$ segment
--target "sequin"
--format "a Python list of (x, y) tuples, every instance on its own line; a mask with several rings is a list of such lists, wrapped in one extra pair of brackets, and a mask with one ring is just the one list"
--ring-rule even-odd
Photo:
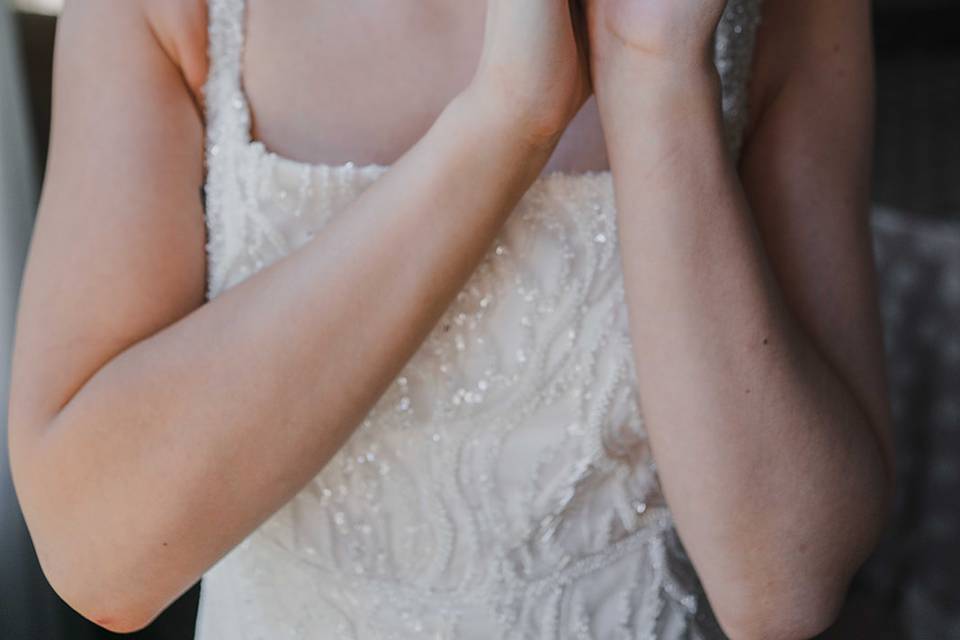
[[(481, 638), (498, 639), (723, 638), (702, 601), (702, 589), (678, 540), (658, 482), (638, 399), (618, 250), (617, 223), (610, 172), (544, 175), (529, 189), (466, 284), (425, 341), (342, 448), (306, 487), (204, 575), (197, 640), (274, 638), (384, 640)], [(245, 0), (209, 0), (211, 69), (207, 84), (207, 294), (209, 300), (305, 244), (389, 168), (375, 165), (308, 165), (275, 155), (250, 138), (250, 111), (240, 85)], [(747, 85), (755, 30), (760, 18), (760, 0), (730, 0), (718, 29), (715, 60), (723, 85), (723, 105), (729, 151), (738, 155), (747, 114)]]

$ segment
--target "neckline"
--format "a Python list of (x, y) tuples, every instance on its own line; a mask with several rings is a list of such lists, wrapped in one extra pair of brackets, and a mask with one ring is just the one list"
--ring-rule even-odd
[[(239, 23), (235, 33), (233, 59), (235, 63), (232, 71), (235, 97), (233, 106), (242, 114), (239, 120), (240, 147), (245, 153), (265, 157), (298, 170), (312, 173), (325, 172), (340, 174), (382, 175), (396, 164), (362, 163), (351, 161), (340, 163), (334, 163), (303, 161), (279, 154), (270, 149), (265, 142), (253, 136), (253, 119), (252, 109), (243, 80), (243, 55), (246, 43), (247, 11), (246, 0), (236, 0), (235, 10), (240, 14), (235, 16)], [(568, 171), (557, 169), (541, 172), (534, 181), (534, 185), (545, 180), (578, 180), (587, 181), (612, 179), (611, 169), (578, 171)]]
[[(350, 161), (339, 163), (313, 162), (300, 160), (274, 152), (262, 141), (247, 135), (241, 142), (241, 148), (243, 152), (264, 158), (269, 158), (273, 161), (300, 171), (308, 171), (312, 174), (319, 172), (347, 175), (366, 175), (375, 177), (383, 174), (392, 168), (395, 164), (361, 163)], [(534, 183), (550, 180), (578, 180), (587, 181), (608, 180), (612, 178), (612, 173), (610, 169), (605, 169), (578, 171), (570, 171), (559, 169), (553, 169), (543, 172), (535, 179)]]
[[(243, 53), (245, 48), (247, 11), (246, 0), (221, 0), (220, 5), (214, 0), (208, 0), (213, 10), (209, 16), (210, 44), (212, 63), (207, 85), (214, 87), (214, 77), (224, 75), (226, 94), (234, 94), (230, 105), (241, 118), (231, 117), (232, 123), (223, 125), (225, 130), (217, 136), (223, 141), (233, 136), (233, 144), (239, 143), (241, 152), (269, 157), (277, 162), (311, 174), (322, 171), (348, 175), (357, 174), (380, 175), (393, 167), (395, 163), (388, 164), (347, 162), (335, 163), (303, 161), (279, 154), (268, 148), (264, 141), (254, 138), (253, 133), (252, 109), (243, 81)], [(557, 169), (540, 172), (533, 184), (549, 179), (557, 180), (612, 181), (612, 169), (572, 171)], [(741, 151), (738, 139), (733, 148), (736, 155)], [(735, 0), (726, 0), (727, 12)], [(218, 43), (224, 50), (215, 56)], [(208, 90), (208, 96), (216, 94)], [(216, 26), (227, 28), (217, 30)], [(718, 29), (724, 24), (722, 19)]]

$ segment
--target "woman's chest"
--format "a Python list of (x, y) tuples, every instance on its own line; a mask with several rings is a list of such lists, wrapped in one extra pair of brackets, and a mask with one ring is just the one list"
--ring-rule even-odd
[[(357, 0), (347, 3), (324, 0), (248, 0), (245, 21), (246, 36), (242, 75), (253, 114), (253, 136), (279, 155), (314, 163), (392, 164), (428, 130), (445, 105), (470, 82), (483, 48), (486, 0)], [(546, 170), (579, 171), (607, 169), (599, 117), (592, 99), (570, 126)]]

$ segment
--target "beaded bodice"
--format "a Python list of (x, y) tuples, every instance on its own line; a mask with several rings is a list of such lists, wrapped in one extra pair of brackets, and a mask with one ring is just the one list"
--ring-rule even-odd
[[(423, 638), (719, 638), (697, 580), (675, 535), (648, 445), (636, 387), (618, 248), (612, 181), (609, 172), (580, 174), (551, 173), (538, 179), (520, 202), (479, 266), (429, 336), (337, 455), (302, 491), (205, 574), (197, 632), (199, 640), (274, 638), (418, 639)], [(389, 168), (378, 165), (308, 165), (275, 155), (250, 137), (250, 110), (242, 89), (240, 67), (244, 33), (244, 0), (209, 0), (211, 69), (207, 84), (207, 201), (209, 300), (301, 246)], [(730, 153), (738, 155), (747, 111), (746, 90), (760, 0), (730, 0), (719, 28), (716, 49)]]

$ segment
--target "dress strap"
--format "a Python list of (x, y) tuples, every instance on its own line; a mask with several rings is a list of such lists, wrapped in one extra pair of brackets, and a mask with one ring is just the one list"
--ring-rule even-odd
[(208, 161), (212, 160), (232, 144), (248, 142), (250, 137), (250, 110), (242, 85), (242, 61), (245, 33), (246, 0), (207, 0), (208, 12), (208, 51), (209, 65), (208, 76), (204, 89), (204, 97), (206, 104), (207, 148)]
[(244, 40), (246, 0), (207, 0), (208, 18), (208, 75), (203, 88), (205, 128), (205, 160), (204, 205), (207, 234), (206, 250), (208, 259), (206, 296), (208, 300), (224, 289), (227, 273), (226, 268), (240, 251), (244, 251), (246, 218), (251, 214), (245, 202), (252, 197), (248, 185), (238, 178), (243, 148), (250, 140), (250, 110), (242, 85), (241, 65)]

